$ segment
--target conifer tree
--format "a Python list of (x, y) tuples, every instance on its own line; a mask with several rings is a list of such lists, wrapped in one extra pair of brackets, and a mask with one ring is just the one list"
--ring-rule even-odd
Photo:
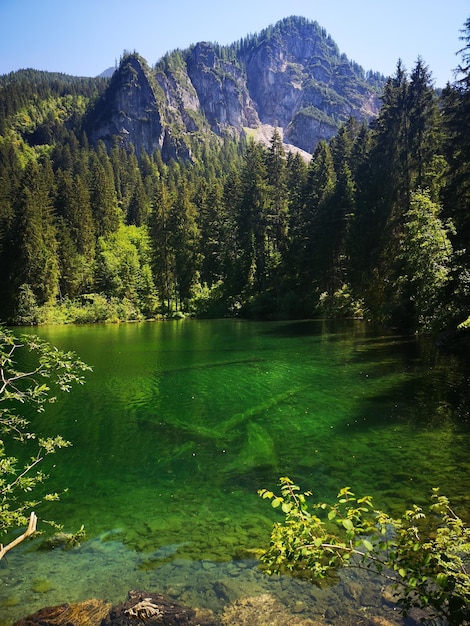
[(238, 244), (240, 252), (239, 260), (241, 273), (243, 277), (245, 285), (255, 287), (256, 292), (263, 291), (266, 287), (266, 270), (267, 250), (266, 229), (267, 225), (266, 214), (268, 200), (267, 177), (265, 162), (265, 150), (261, 145), (250, 142), (246, 148), (240, 183), (240, 201), (237, 213), (237, 222)]
[(200, 280), (202, 284), (206, 284), (211, 287), (223, 279), (224, 273), (225, 243), (229, 234), (226, 228), (225, 212), (223, 204), (223, 187), (219, 181), (213, 179), (208, 182), (202, 181), (197, 189), (196, 198), (198, 226), (200, 232), (201, 268)]
[(117, 205), (117, 201), (112, 170), (107, 156), (104, 147), (97, 153), (91, 153), (90, 164), (90, 199), (95, 225), (96, 232), (97, 236), (104, 236), (116, 231), (121, 221), (121, 215)]
[(288, 237), (287, 248), (283, 258), (284, 266), (284, 275), (290, 290), (297, 290), (299, 283), (299, 277), (303, 269), (303, 261), (301, 253), (304, 242), (305, 230), (303, 221), (307, 174), (307, 165), (298, 151), (294, 153), (290, 152), (287, 157), (286, 166), (286, 185), (288, 200), (288, 224), (287, 233)]
[(439, 199), (440, 183), (445, 165), (442, 155), (442, 146), (439, 124), (439, 111), (435, 91), (432, 86), (430, 72), (420, 57), (411, 73), (408, 91), (407, 108), (407, 114), (409, 119), (408, 128), (408, 145), (410, 170), (410, 185), (412, 191), (428, 188), (432, 191), (435, 200)]
[(332, 218), (334, 194), (337, 180), (330, 147), (324, 140), (317, 145), (309, 167), (307, 184), (305, 205), (303, 209), (304, 241), (301, 251), (304, 270), (304, 276), (302, 281), (306, 290), (310, 292), (316, 288), (324, 292), (328, 290), (328, 275), (332, 257), (334, 253), (334, 229), (338, 226)]
[(288, 206), (286, 179), (286, 158), (282, 140), (279, 133), (276, 129), (273, 133), (272, 139), (266, 155), (266, 169), (268, 186), (267, 213), (267, 236), (270, 255), (282, 254), (286, 250), (287, 240)]
[(199, 242), (200, 234), (196, 219), (196, 208), (191, 198), (190, 187), (183, 181), (179, 187), (175, 200), (171, 208), (169, 217), (170, 225), (170, 240), (174, 258), (175, 281), (180, 305), (186, 311), (192, 292), (199, 275), (200, 256), (199, 251)]
[(130, 197), (127, 213), (126, 223), (130, 225), (141, 226), (145, 225), (148, 219), (150, 208), (150, 204), (139, 171), (137, 170), (136, 178), (133, 191)]
[(174, 200), (174, 193), (162, 182), (158, 188), (154, 200), (154, 207), (149, 219), (149, 232), (152, 251), (152, 269), (158, 298), (165, 308), (163, 312), (170, 313), (175, 296), (175, 265), (174, 252), (171, 240), (171, 225), (170, 214)]
[(58, 219), (58, 230), (59, 252), (61, 268), (61, 278), (60, 283), (62, 296), (75, 297), (84, 291), (88, 291), (93, 281), (93, 263), (95, 255), (95, 229), (91, 209), (88, 189), (78, 174), (74, 176), (70, 171), (63, 172), (59, 170), (56, 177), (57, 181), (57, 193), (55, 201), (56, 212)]
[(53, 205), (51, 194), (53, 175), (48, 162), (44, 164), (38, 164), (34, 161), (30, 161), (25, 170), (21, 182), (21, 192), (17, 200), (15, 214), (14, 239), (16, 250), (16, 261), (14, 265), (13, 283), (16, 287), (16, 294), (21, 285), (29, 285), (39, 305), (52, 301), (56, 296), (58, 292), (59, 266), (58, 262), (56, 228), (54, 224)]

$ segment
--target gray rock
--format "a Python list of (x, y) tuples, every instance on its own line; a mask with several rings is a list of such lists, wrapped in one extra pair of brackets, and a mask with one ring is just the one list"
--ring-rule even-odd
[(161, 151), (163, 160), (192, 158), (190, 144), (199, 138), (239, 137), (248, 129), (256, 130), (262, 127), (278, 128), (287, 145), (311, 154), (320, 140), (331, 138), (350, 116), (367, 122), (378, 113), (380, 103), (375, 85), (368, 82), (362, 69), (340, 53), (335, 43), (317, 23), (298, 18), (289, 18), (264, 31), (245, 46), (223, 48), (203, 41), (184, 51), (176, 51), (165, 56), (152, 70), (137, 53), (126, 55), (112, 77), (108, 89), (89, 117), (88, 131), (93, 142), (103, 141), (109, 147), (116, 141), (126, 147), (133, 145), (137, 153)]

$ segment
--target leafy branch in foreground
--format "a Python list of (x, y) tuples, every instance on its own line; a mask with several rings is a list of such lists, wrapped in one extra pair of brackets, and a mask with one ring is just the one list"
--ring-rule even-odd
[(268, 573), (289, 573), (318, 580), (333, 576), (342, 567), (353, 567), (371, 570), (393, 582), (398, 602), (405, 616), (412, 607), (429, 610), (436, 616), (446, 619), (451, 626), (470, 624), (470, 530), (451, 508), (448, 498), (439, 494), (438, 488), (433, 490), (431, 501), (426, 511), (415, 504), (399, 518), (393, 518), (382, 511), (374, 510), (371, 496), (357, 498), (348, 486), (340, 491), (334, 504), (322, 502), (309, 505), (307, 500), (313, 493), (303, 492), (286, 476), (280, 480), (280, 496), (266, 489), (258, 490), (261, 497), (270, 500), (273, 508), (279, 508), (285, 516), (284, 522), (275, 523), (272, 530), (270, 545), (261, 559)]
[[(0, 545), (0, 560), (6, 552), (35, 531), (37, 518), (31, 511), (41, 500), (48, 501), (59, 499), (57, 494), (48, 494), (39, 499), (31, 499), (29, 494), (48, 477), (39, 467), (44, 457), (72, 444), (59, 435), (41, 438), (31, 430), (29, 420), (18, 412), (21, 405), (28, 405), (41, 414), (47, 404), (56, 401), (55, 391), (69, 392), (73, 384), (84, 384), (84, 372), (92, 369), (70, 352), (60, 351), (37, 337), (30, 335), (23, 335), (17, 339), (10, 331), (0, 327), (0, 537), (15, 527), (29, 525), (24, 534), (6, 546)], [(19, 444), (35, 447), (34, 453), (28, 460), (21, 462), (7, 451), (13, 444), (17, 450)]]

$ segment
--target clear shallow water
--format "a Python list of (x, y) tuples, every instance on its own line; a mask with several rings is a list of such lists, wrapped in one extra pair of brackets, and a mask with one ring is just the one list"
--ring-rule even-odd
[[(266, 546), (275, 512), (255, 494), (260, 487), (275, 488), (279, 476), (288, 475), (319, 498), (333, 498), (341, 486), (350, 485), (357, 493), (374, 495), (377, 505), (392, 511), (423, 500), (435, 485), (452, 498), (460, 514), (470, 516), (470, 486), (468, 370), (455, 356), (436, 354), (428, 344), (404, 336), (378, 336), (364, 323), (205, 321), (189, 321), (101, 326), (40, 328), (33, 331), (62, 349), (73, 350), (94, 369), (84, 386), (63, 397), (42, 418), (37, 430), (62, 434), (75, 445), (51, 458), (61, 472), (48, 482), (48, 491), (69, 487), (59, 504), (37, 511), (40, 518), (53, 518), (71, 532), (84, 523), (89, 540), (74, 552), (37, 552), (34, 543), (15, 551), (0, 566), (0, 623), (8, 623), (47, 605), (97, 596), (120, 602), (131, 587), (172, 593), (180, 601), (219, 610), (236, 596), (268, 590), (296, 601), (313, 596), (313, 605), (322, 605), (315, 589), (295, 581), (267, 579), (257, 569), (249, 550)], [(339, 593), (334, 588), (322, 592), (331, 607)], [(337, 603), (345, 611), (344, 593)]]

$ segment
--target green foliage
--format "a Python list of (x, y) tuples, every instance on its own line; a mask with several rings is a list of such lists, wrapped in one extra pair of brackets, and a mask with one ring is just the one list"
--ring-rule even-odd
[(363, 306), (363, 302), (355, 300), (352, 295), (350, 285), (344, 284), (332, 294), (325, 292), (320, 293), (318, 311), (325, 317), (334, 318), (346, 318), (350, 317), (357, 318), (362, 318), (364, 313)]
[(41, 544), (41, 548), (49, 550), (52, 549), (61, 548), (66, 551), (70, 550), (81, 545), (81, 544), (86, 538), (86, 532), (83, 524), (78, 531), (74, 533), (63, 532), (59, 527), (57, 532), (53, 535), (45, 539)]
[(141, 321), (147, 318), (154, 317), (157, 306), (156, 302), (150, 295), (146, 295), (140, 305), (126, 298), (109, 297), (99, 293), (87, 293), (76, 299), (65, 298), (56, 304), (39, 307), (37, 313), (36, 324), (79, 324), (102, 323), (113, 323), (131, 321)]
[[(57, 494), (48, 494), (42, 497), (34, 497), (34, 489), (46, 480), (47, 476), (40, 467), (44, 457), (72, 444), (59, 435), (40, 437), (32, 430), (30, 421), (18, 411), (22, 407), (29, 407), (38, 413), (43, 412), (48, 404), (56, 400), (55, 392), (69, 392), (74, 384), (83, 384), (85, 372), (91, 369), (72, 353), (60, 351), (33, 335), (24, 335), (17, 338), (7, 330), (0, 327), (0, 532), (1, 536), (13, 528), (26, 525), (31, 510), (42, 501), (57, 500)], [(11, 453), (13, 448), (22, 453), (17, 456)], [(27, 460), (20, 460), (19, 456), (24, 458), (28, 455)]]
[[(444, 225), (439, 216), (441, 210), (439, 206), (432, 202), (427, 193), (419, 192), (412, 194), (409, 211), (404, 216), (405, 220), (398, 259), (401, 264), (399, 276), (395, 282), (395, 298), (405, 298), (413, 309), (406, 312), (414, 327), (429, 329), (438, 328), (442, 324), (440, 304), (443, 300), (442, 292), (448, 284), (453, 256), (449, 235), (453, 233), (452, 224)], [(401, 308), (405, 308), (402, 303)]]
[[(325, 30), (303, 18), (291, 17), (231, 46), (204, 44), (166, 55), (152, 70), (136, 52), (125, 52), (112, 80), (83, 79), (26, 70), (0, 78), (0, 320), (10, 323), (36, 324), (48, 321), (83, 322), (135, 319), (169, 315), (178, 310), (193, 314), (260, 316), (264, 318), (362, 315), (376, 322), (419, 333), (452, 330), (469, 315), (470, 275), (470, 150), (467, 130), (470, 106), (468, 71), (468, 21), (464, 37), (462, 78), (439, 95), (433, 88), (428, 68), (420, 58), (408, 77), (401, 63), (384, 85), (382, 77), (368, 73), (341, 54)], [(164, 75), (188, 91), (191, 64), (203, 59), (209, 76), (228, 87), (227, 77), (242, 76), (249, 53), (277, 54), (283, 49), (289, 78), (304, 86), (304, 107), (287, 131), (292, 142), (295, 138), (295, 125), (313, 114), (337, 133), (331, 140), (318, 143), (308, 164), (300, 154), (286, 154), (281, 129), (274, 131), (269, 147), (243, 139), (222, 138), (207, 130), (214, 122), (200, 110), (184, 109), (184, 123), (179, 108), (161, 109), (162, 123), (169, 126), (162, 148), (148, 155), (121, 135), (93, 144), (93, 123), (108, 116), (109, 98), (100, 95), (134, 85), (142, 70), (152, 88), (159, 108), (166, 98)], [(337, 87), (348, 97), (351, 77), (367, 88), (366, 81), (383, 87), (381, 112), (369, 127), (355, 119), (343, 120)], [(308, 68), (295, 62), (294, 42), (315, 50)], [(171, 149), (170, 135), (185, 145), (182, 153)], [(318, 99), (329, 104), (328, 112), (319, 114)], [(329, 88), (322, 86), (321, 76), (329, 77)], [(312, 70), (318, 79), (306, 81)]]
[(347, 486), (340, 491), (334, 504), (320, 502), (309, 506), (308, 502), (311, 492), (303, 492), (287, 477), (280, 478), (280, 495), (265, 489), (259, 491), (260, 496), (271, 501), (272, 507), (283, 512), (285, 521), (274, 523), (270, 545), (261, 559), (268, 573), (288, 573), (317, 580), (332, 578), (342, 567), (355, 567), (373, 571), (393, 582), (398, 602), (405, 616), (413, 606), (428, 610), (431, 614), (446, 618), (451, 626), (469, 623), (470, 617), (470, 530), (452, 509), (447, 498), (434, 489), (430, 503), (426, 510), (416, 505), (405, 511), (401, 517), (393, 518), (382, 511), (375, 510), (370, 496), (358, 498)]
[(470, 329), (470, 317), (467, 318), (467, 319), (462, 322), (458, 325), (458, 328), (462, 330), (465, 329)]

